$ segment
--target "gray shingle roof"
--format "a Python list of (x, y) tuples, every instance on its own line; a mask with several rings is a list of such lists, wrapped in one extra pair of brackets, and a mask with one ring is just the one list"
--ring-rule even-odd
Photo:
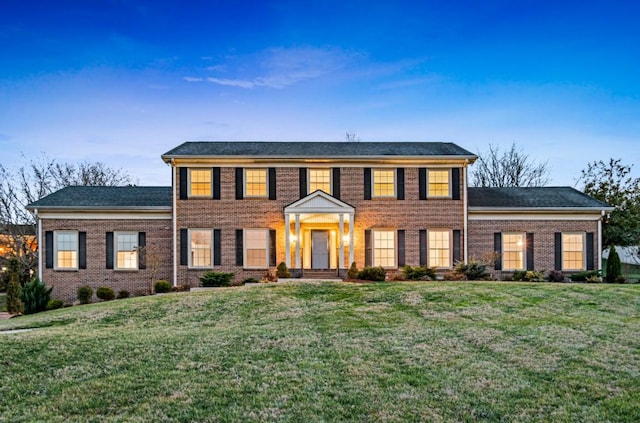
[(468, 187), (469, 208), (514, 208), (535, 209), (539, 208), (546, 209), (566, 208), (571, 209), (579, 208), (602, 209), (610, 209), (606, 204), (587, 195), (571, 187), (506, 187), (502, 188), (478, 187)]
[(440, 142), (239, 142), (216, 141), (212, 142), (186, 142), (163, 154), (162, 158), (166, 160), (171, 158), (197, 156), (226, 156), (275, 157), (281, 158), (302, 157), (326, 158), (331, 157), (369, 157), (392, 156), (403, 157), (426, 156), (452, 156), (474, 159), (477, 157), (472, 153), (452, 143)]
[(44, 208), (83, 209), (87, 208), (104, 209), (162, 208), (172, 208), (172, 191), (171, 187), (130, 186), (122, 187), (88, 186), (71, 186), (66, 187), (28, 205), (27, 209)]

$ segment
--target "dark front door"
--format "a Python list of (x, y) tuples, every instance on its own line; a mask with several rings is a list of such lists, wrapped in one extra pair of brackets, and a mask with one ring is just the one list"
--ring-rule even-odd
[(311, 249), (312, 257), (312, 269), (329, 269), (329, 240), (328, 231), (315, 231), (315, 230), (311, 232), (312, 244), (312, 251)]

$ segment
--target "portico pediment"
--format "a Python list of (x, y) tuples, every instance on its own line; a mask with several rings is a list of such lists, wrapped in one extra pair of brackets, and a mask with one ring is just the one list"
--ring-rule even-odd
[(290, 204), (284, 208), (285, 214), (323, 214), (327, 213), (332, 214), (351, 214), (355, 212), (354, 207), (322, 191), (318, 190)]

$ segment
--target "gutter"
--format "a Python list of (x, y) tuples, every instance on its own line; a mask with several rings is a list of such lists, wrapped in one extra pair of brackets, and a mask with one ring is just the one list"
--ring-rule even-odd
[(463, 198), (464, 216), (463, 220), (464, 228), (464, 242), (463, 246), (464, 250), (464, 265), (468, 264), (468, 198), (467, 187), (468, 183), (467, 178), (467, 174), (469, 161), (467, 158), (463, 166)]
[(173, 250), (173, 286), (177, 288), (177, 211), (176, 188), (176, 172), (175, 163), (174, 159), (171, 159), (172, 185), (172, 228), (173, 232), (172, 236)]
[(42, 280), (42, 247), (43, 249), (42, 240), (42, 228), (41, 219), (38, 213), (38, 209), (36, 207), (34, 210), (34, 214), (36, 217), (37, 232), (38, 254), (38, 277), (41, 282)]

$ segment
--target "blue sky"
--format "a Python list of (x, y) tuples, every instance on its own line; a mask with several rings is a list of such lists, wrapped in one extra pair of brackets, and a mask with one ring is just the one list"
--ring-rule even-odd
[(131, 0), (57, 1), (3, 0), (0, 5), (0, 161), (6, 167), (18, 162), (22, 153), (43, 152), (62, 161), (98, 160), (128, 171), (140, 185), (169, 185), (171, 174), (159, 155), (186, 140), (343, 141), (348, 130), (364, 141), (451, 141), (475, 153), (485, 151), (490, 143), (505, 149), (513, 142), (537, 161), (548, 161), (553, 185), (573, 185), (588, 161), (621, 157), (626, 164), (640, 163), (640, 5), (632, 1), (269, 1), (135, 1)]

